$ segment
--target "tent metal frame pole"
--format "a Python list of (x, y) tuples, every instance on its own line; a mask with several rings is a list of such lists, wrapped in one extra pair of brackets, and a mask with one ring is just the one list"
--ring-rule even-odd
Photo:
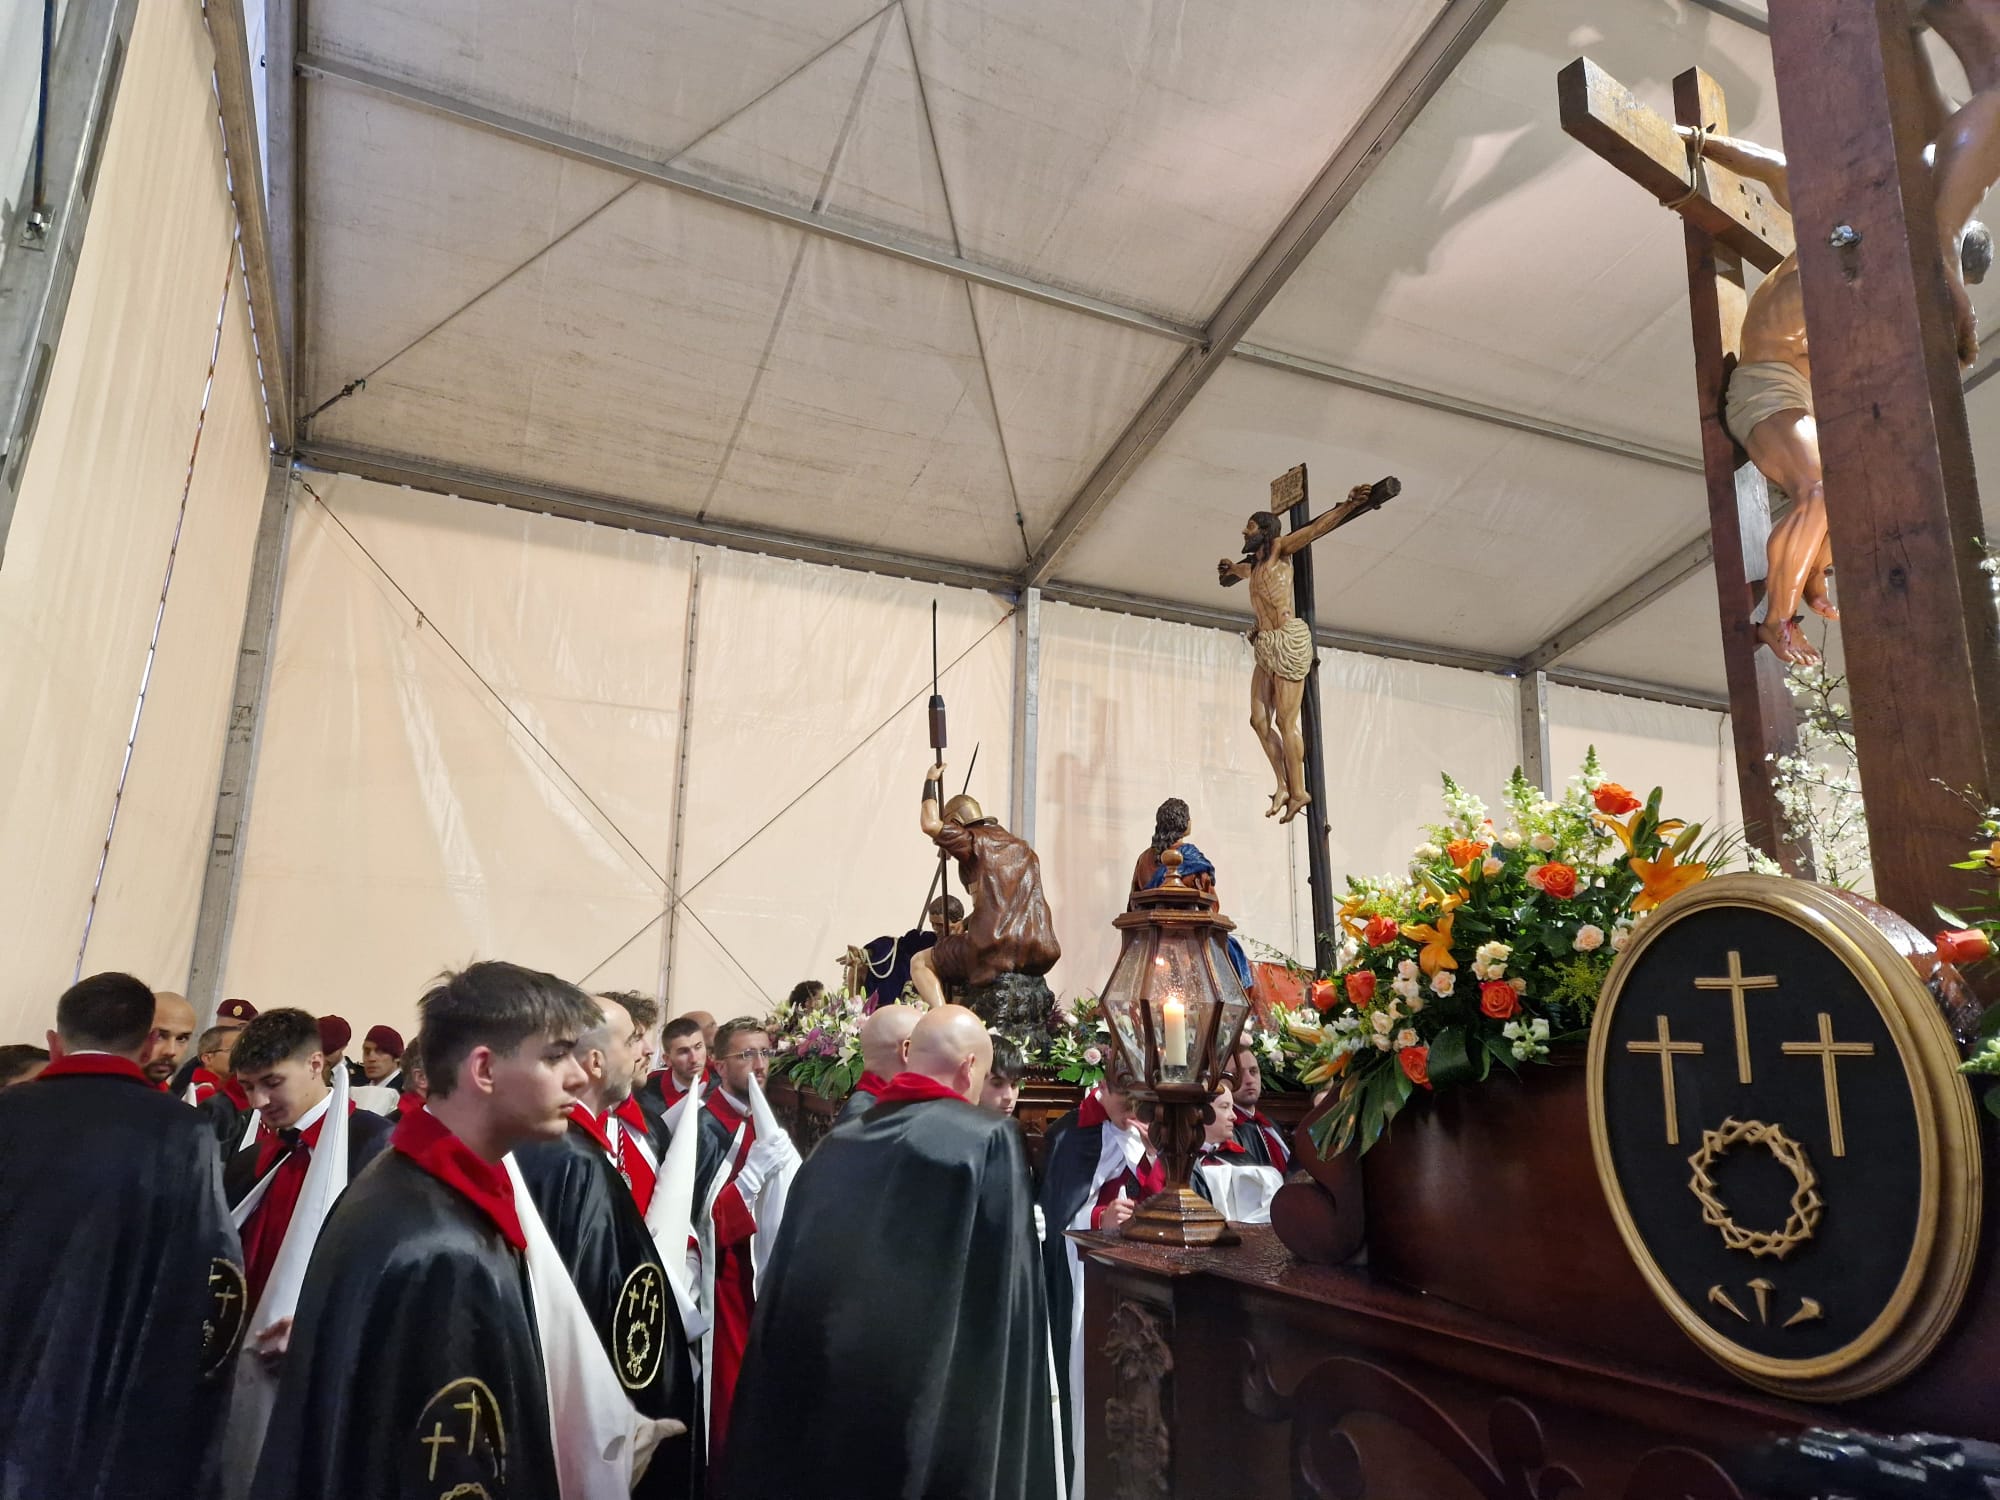
[(235, 679), (226, 728), (209, 852), (205, 868), (186, 992), (204, 1026), (210, 1023), (220, 1002), (242, 875), (243, 857), (273, 661), (290, 536), (292, 475), (288, 459), (274, 456), (269, 465), (266, 489), (253, 548), (249, 590), (241, 629)]
[(1750, 29), (1767, 36), (1770, 30), (1768, 17), (1755, 7), (1742, 0), (1691, 0), (1694, 4), (1713, 13), (1735, 21)]
[(1042, 591), (1032, 587), (1022, 590), (1017, 604), (1014, 630), (1010, 828), (1032, 845), (1035, 837), (1038, 787), (1039, 689)]
[(1260, 345), (1240, 342), (1232, 352), (1234, 357), (1254, 364), (1303, 376), (1485, 423), (1661, 466), (1699, 474), (1704, 471), (1700, 458), (1519, 413)]
[(304, 0), (265, 0), (266, 55), (265, 168), (274, 295), (279, 308), (276, 338), (292, 403), (294, 444), (304, 428), (306, 362), (304, 356), (306, 338), (302, 222), (305, 126), (303, 90), (292, 62), (305, 31)]
[[(8, 533), (66, 315), (137, 12), (137, 0), (71, 0), (50, 60), (43, 163), (47, 211), (37, 216), (31, 190), (18, 193), (16, 210), (0, 227), (0, 392), (0, 556), (4, 558)], [(35, 170), (31, 159), (22, 182), (27, 183)]]
[(215, 54), (216, 85), (230, 189), (237, 215), (254, 339), (264, 386), (273, 446), (279, 453), (289, 453), (293, 446), (294, 413), (289, 369), (283, 351), (282, 319), (272, 258), (272, 235), (264, 194), (264, 174), (258, 133), (243, 0), (205, 0), (204, 9)]
[(572, 133), (544, 126), (340, 59), (313, 53), (300, 53), (296, 65), (303, 76), (355, 86), (381, 96), (669, 190), (707, 199), (815, 235), (881, 254), (962, 279), (1186, 344), (1199, 343), (1204, 336), (1201, 330), (1173, 320), (981, 264), (947, 252), (810, 211), (658, 161), (631, 154)]
[(1522, 673), (1518, 681), (1521, 758), (1520, 765), (1524, 776), (1546, 796), (1553, 796), (1548, 705), (1548, 677), (1543, 671), (1531, 670)]
[[(307, 443), (298, 457), (302, 466), (458, 498), (741, 551), (1019, 598), (1018, 580), (1000, 571), (757, 529), (699, 521), (628, 502), (488, 475), (477, 475), (413, 460)], [(1208, 607), (1078, 585), (1052, 584), (1037, 591), (1041, 600), (1238, 633), (1251, 629), (1251, 616)], [(1524, 670), (1518, 657), (1321, 627), (1314, 632), (1317, 643), (1330, 649), (1511, 677)], [(1715, 694), (1594, 673), (1552, 668), (1549, 681), (1683, 706), (1724, 712), (1727, 703)]]
[(699, 556), (692, 557), (684, 643), (683, 676), (679, 710), (677, 764), (672, 839), (666, 885), (658, 1000), (665, 1015), (671, 999), (681, 917), (679, 892), (681, 881), (689, 777), (692, 703), (696, 668), (701, 577), (701, 561)]
[(1207, 321), (1200, 345), (1183, 353), (1063, 509), (1027, 565), (1022, 584), (1042, 587), (1051, 581), (1069, 551), (1226, 360), (1262, 312), (1360, 190), (1501, 9), (1506, 0), (1449, 0), (1349, 135)]

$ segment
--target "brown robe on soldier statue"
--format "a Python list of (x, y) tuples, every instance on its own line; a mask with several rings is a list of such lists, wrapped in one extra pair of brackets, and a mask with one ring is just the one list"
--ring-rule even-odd
[(933, 947), (914, 956), (910, 980), (933, 1009), (945, 1002), (944, 983), (979, 989), (1011, 974), (1043, 976), (1062, 955), (1043, 891), (1038, 857), (1027, 843), (984, 814), (975, 800), (962, 794), (939, 806), (943, 766), (934, 766), (926, 783), (920, 826), (944, 854), (956, 860), (959, 877), (971, 904), (962, 932), (945, 933)]

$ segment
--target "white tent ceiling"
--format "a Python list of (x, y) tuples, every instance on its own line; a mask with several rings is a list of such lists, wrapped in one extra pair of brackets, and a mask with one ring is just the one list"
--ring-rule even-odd
[[(1063, 0), (461, 0), (315, 0), (307, 9), (297, 107), (300, 397), (310, 455), (373, 455), (427, 470), (605, 499), (674, 519), (948, 562), (1000, 583), (1022, 569), (1386, 89), (1425, 87), (1413, 63), (1432, 27), (1486, 23), (1473, 45), (1251, 327), (1245, 340), (1060, 557), (1054, 583), (1206, 609), (1243, 609), (1212, 573), (1272, 476), (1304, 458), (1324, 504), (1355, 480), (1399, 474), (1404, 497), (1321, 548), (1320, 624), (1498, 662), (1520, 657), (1705, 530), (1679, 233), (1674, 218), (1557, 127), (1555, 71), (1583, 52), (1662, 110), (1673, 74), (1699, 64), (1721, 80), (1738, 132), (1778, 139), (1768, 45), (1756, 29), (1693, 0), (1341, 0), (1079, 6)], [(1723, 690), (1712, 581), (1703, 569), (1576, 650), (1566, 665), (1712, 694)], [(2000, 424), (1999, 395), (1973, 396), (1974, 432)]]

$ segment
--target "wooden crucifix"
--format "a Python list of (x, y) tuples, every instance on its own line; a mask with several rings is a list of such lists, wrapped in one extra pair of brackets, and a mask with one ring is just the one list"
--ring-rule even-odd
[[(1725, 388), (1739, 353), (1747, 299), (1743, 262), (1770, 272), (1795, 248), (1791, 219), (1763, 187), (1707, 160), (1690, 167), (1689, 150), (1672, 122), (1650, 109), (1587, 58), (1578, 58), (1557, 75), (1562, 127), (1683, 217), (1695, 370), (1715, 574), (1743, 818), (1749, 838), (1794, 875), (1811, 871), (1811, 849), (1789, 837), (1772, 782), (1772, 757), (1797, 753), (1797, 716), (1780, 661), (1760, 649), (1752, 618), (1772, 516), (1766, 482), (1730, 435), (1723, 420)], [(1692, 68), (1673, 81), (1678, 122), (1726, 135), (1729, 123), (1721, 88), (1708, 74)]]

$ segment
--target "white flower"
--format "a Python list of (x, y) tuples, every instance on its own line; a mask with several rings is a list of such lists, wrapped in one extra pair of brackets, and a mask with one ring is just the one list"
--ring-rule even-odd
[(1531, 1033), (1536, 1041), (1546, 1041), (1550, 1034), (1549, 1022), (1545, 1018), (1537, 1017), (1530, 1022)]
[(1385, 1011), (1375, 1011), (1370, 1018), (1371, 1023), (1378, 1036), (1386, 1035), (1393, 1029), (1394, 1023), (1393, 1018)]
[(1419, 995), (1413, 995), (1409, 998), (1407, 1007), (1409, 1014), (1414, 1015), (1420, 1012), (1424, 1008), (1426, 1001)]
[(1395, 1042), (1398, 1049), (1403, 1049), (1416, 1045), (1418, 1041), (1418, 1035), (1414, 1029), (1406, 1028), (1396, 1035)]
[(1357, 1030), (1362, 1023), (1359, 1015), (1352, 1011), (1348, 1011), (1339, 1016), (1334, 1025), (1336, 1030), (1343, 1033)]
[(1414, 1001), (1419, 993), (1420, 980), (1414, 976), (1405, 978), (1401, 976), (1392, 982), (1390, 988), (1395, 995), (1406, 1001)]
[(1397, 976), (1399, 980), (1417, 980), (1420, 975), (1420, 967), (1416, 961), (1407, 958), (1399, 962), (1397, 969)]
[(1553, 835), (1546, 833), (1538, 833), (1530, 840), (1531, 846), (1535, 851), (1545, 853), (1552, 852), (1556, 846), (1556, 841)]
[(1512, 950), (1509, 944), (1493, 941), (1481, 945), (1475, 952), (1475, 957), (1482, 962), (1504, 965), (1505, 961), (1511, 957)]
[(1102, 1063), (1102, 1053), (1099, 1048), (1092, 1046), (1084, 1049), (1082, 1056), (1084, 1062), (1092, 1066), (1096, 1066)]
[(1518, 830), (1511, 828), (1497, 835), (1497, 842), (1504, 848), (1511, 850), (1518, 849), (1523, 841), (1523, 836)]
[(1455, 974), (1449, 970), (1441, 970), (1431, 979), (1431, 988), (1434, 994), (1443, 997), (1451, 995), (1455, 987)]
[(1418, 845), (1414, 852), (1414, 858), (1420, 861), (1435, 860), (1441, 856), (1442, 850), (1434, 844), (1428, 842)]
[(1507, 980), (1518, 996), (1526, 995), (1527, 983), (1523, 978), (1515, 977)]
[(1519, 1038), (1522, 1034), (1522, 1027), (1519, 1021), (1509, 1021), (1502, 1027), (1502, 1037), (1511, 1041)]
[(1633, 929), (1628, 925), (1622, 924), (1615, 926), (1610, 936), (1610, 944), (1613, 952), (1623, 952), (1628, 943)]
[(1496, 876), (1504, 869), (1503, 861), (1495, 857), (1489, 856), (1484, 859), (1482, 866), (1483, 873), (1489, 878)]
[(1592, 952), (1602, 947), (1605, 940), (1605, 934), (1602, 929), (1593, 924), (1584, 924), (1578, 930), (1573, 941), (1574, 950), (1580, 952)]
[(1378, 1050), (1387, 1051), (1391, 1050), (1392, 1044), (1390, 1037), (1384, 1033), (1373, 1038), (1373, 1044)]

